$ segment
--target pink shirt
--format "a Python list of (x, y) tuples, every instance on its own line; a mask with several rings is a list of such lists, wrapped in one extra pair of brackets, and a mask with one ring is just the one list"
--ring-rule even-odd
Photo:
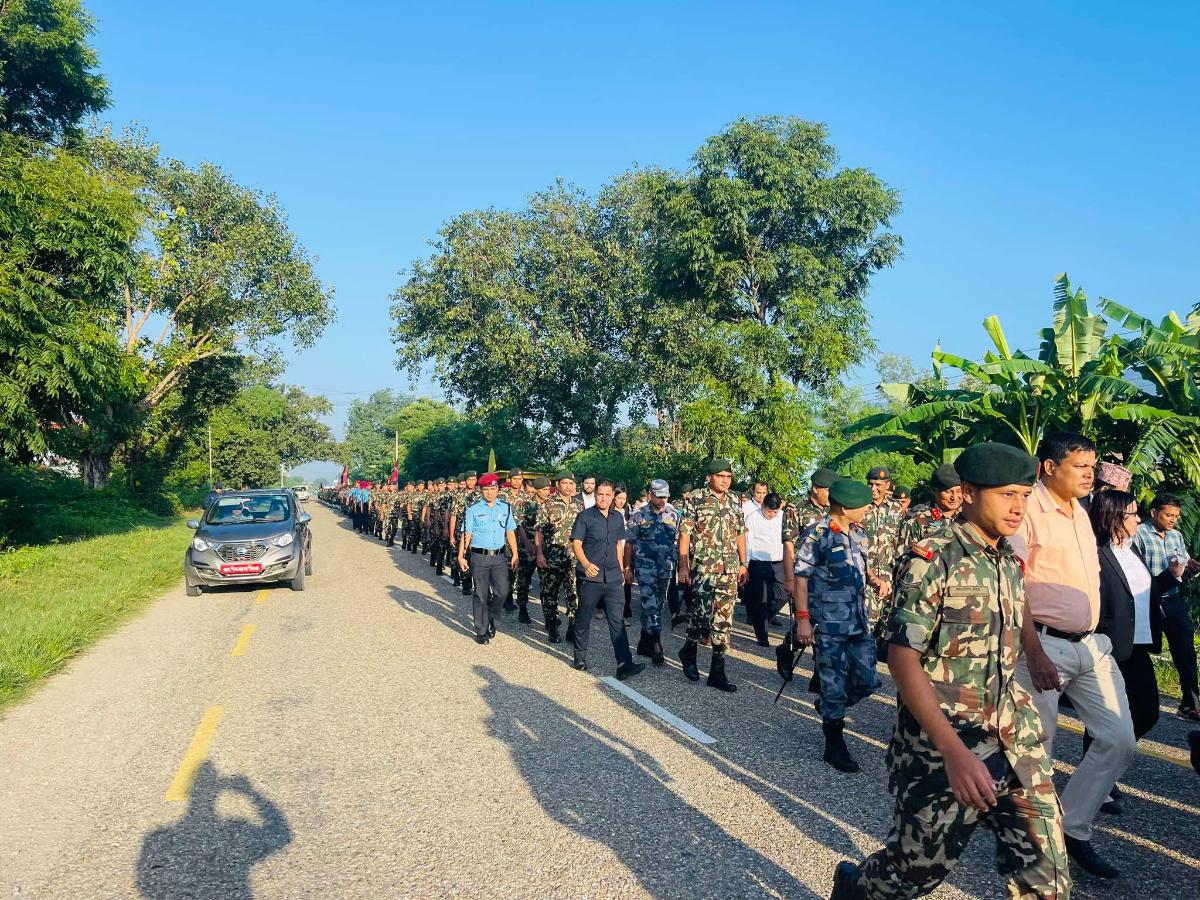
[(1035, 621), (1060, 630), (1073, 633), (1093, 630), (1097, 627), (1100, 605), (1100, 575), (1097, 545), (1088, 514), (1077, 500), (1072, 500), (1068, 511), (1063, 509), (1040, 480), (1033, 491), (1024, 521), (1012, 540), (1013, 550), (1025, 561), (1025, 592)]

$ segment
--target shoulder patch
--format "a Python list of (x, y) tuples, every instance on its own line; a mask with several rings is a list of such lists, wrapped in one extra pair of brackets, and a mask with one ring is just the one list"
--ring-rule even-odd
[(934, 557), (934, 553), (932, 549), (918, 542), (914, 542), (910, 547), (910, 551), (915, 555), (924, 559), (930, 562)]

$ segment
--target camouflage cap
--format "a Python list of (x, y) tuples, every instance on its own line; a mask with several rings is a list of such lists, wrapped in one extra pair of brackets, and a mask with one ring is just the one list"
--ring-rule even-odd
[(733, 465), (731, 460), (727, 459), (712, 459), (707, 463), (705, 468), (706, 474), (711, 475), (726, 473), (732, 474), (733, 470)]
[(1035, 457), (1013, 446), (990, 442), (969, 447), (960, 454), (953, 465), (962, 480), (981, 487), (1005, 486), (1013, 484), (1030, 486), (1036, 482), (1039, 463)]
[(871, 489), (865, 483), (848, 479), (841, 479), (833, 484), (830, 488), (830, 501), (846, 509), (857, 509), (869, 505), (872, 501)]
[(543, 489), (549, 487), (551, 483), (548, 477), (542, 475), (532, 478), (532, 484), (535, 489)]
[(812, 486), (818, 488), (830, 488), (840, 477), (837, 472), (829, 468), (821, 467), (815, 470), (812, 475), (810, 481)]
[(936, 491), (948, 490), (961, 484), (961, 479), (954, 465), (950, 463), (945, 463), (937, 468), (933, 473), (930, 480), (931, 487)]

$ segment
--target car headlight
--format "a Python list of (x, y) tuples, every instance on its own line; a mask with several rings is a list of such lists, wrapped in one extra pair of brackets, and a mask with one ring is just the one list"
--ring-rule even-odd
[(193, 539), (192, 544), (193, 548), (198, 551), (207, 551), (213, 545), (201, 538), (197, 537)]
[(287, 532), (274, 539), (273, 543), (279, 547), (286, 547), (293, 543), (294, 537), (291, 532)]

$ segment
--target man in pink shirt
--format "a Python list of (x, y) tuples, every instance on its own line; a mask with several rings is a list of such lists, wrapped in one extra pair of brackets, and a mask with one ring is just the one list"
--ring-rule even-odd
[(1031, 693), (1038, 708), (1048, 754), (1052, 754), (1059, 700), (1066, 693), (1094, 741), (1061, 795), (1068, 855), (1089, 874), (1112, 879), (1121, 874), (1090, 845), (1093, 819), (1134, 756), (1135, 738), (1123, 678), (1112, 655), (1112, 645), (1107, 635), (1095, 634), (1100, 608), (1099, 555), (1089, 516), (1078, 501), (1092, 491), (1097, 454), (1093, 442), (1079, 435), (1064, 433), (1048, 436), (1037, 449), (1042, 471), (1020, 530), (1011, 540), (1015, 553), (1025, 561), (1025, 594), (1027, 607), (1022, 630), (1023, 653), (1016, 670), (1017, 680)]

